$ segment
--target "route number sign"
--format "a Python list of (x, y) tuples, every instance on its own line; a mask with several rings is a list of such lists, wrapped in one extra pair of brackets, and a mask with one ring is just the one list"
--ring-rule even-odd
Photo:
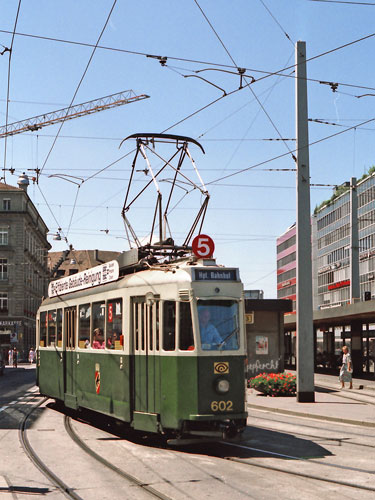
[(215, 244), (211, 237), (203, 234), (200, 234), (193, 239), (192, 245), (192, 249), (195, 256), (202, 258), (207, 258), (212, 256), (215, 248)]

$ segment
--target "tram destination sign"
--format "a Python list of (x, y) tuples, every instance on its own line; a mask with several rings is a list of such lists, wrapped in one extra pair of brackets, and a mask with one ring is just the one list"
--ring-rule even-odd
[(238, 269), (194, 269), (194, 280), (197, 281), (239, 281), (238, 273)]
[(119, 266), (118, 261), (114, 260), (100, 265), (58, 280), (54, 281), (49, 284), (48, 293), (48, 297), (55, 297), (64, 294), (70, 293), (115, 281), (119, 278)]

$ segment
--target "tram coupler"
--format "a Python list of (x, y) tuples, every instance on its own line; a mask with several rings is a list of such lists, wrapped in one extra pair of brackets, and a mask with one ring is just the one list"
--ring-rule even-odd
[(244, 427), (237, 425), (239, 424), (232, 420), (227, 419), (229, 420), (222, 421), (220, 424), (220, 429), (222, 433), (222, 439), (225, 440), (234, 440), (235, 438), (239, 438), (240, 434), (244, 431)]

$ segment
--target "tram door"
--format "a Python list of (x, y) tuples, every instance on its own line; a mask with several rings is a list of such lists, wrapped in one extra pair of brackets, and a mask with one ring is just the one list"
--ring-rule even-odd
[(74, 394), (75, 390), (74, 382), (74, 373), (75, 367), (74, 358), (76, 321), (76, 307), (72, 307), (65, 309), (64, 314), (64, 323), (65, 353), (65, 365), (64, 369), (65, 377), (65, 393), (70, 394)]
[(133, 408), (135, 412), (139, 412), (151, 414), (155, 414), (160, 412), (160, 369), (158, 352), (159, 348), (158, 332), (159, 324), (159, 306), (160, 302), (158, 300), (146, 301), (145, 297), (134, 297), (132, 303), (133, 357), (134, 361), (133, 366)]

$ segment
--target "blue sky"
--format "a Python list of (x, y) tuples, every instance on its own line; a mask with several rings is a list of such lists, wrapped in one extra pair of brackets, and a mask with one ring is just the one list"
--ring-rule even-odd
[[(291, 68), (281, 75), (266, 75), (294, 64), (295, 41), (306, 40), (308, 63), (309, 118), (331, 122), (337, 125), (309, 122), (310, 144), (338, 132), (345, 132), (310, 147), (311, 184), (338, 185), (353, 176), (359, 177), (375, 163), (374, 123), (358, 124), (374, 118), (375, 96), (355, 97), (375, 92), (374, 37), (346, 45), (374, 33), (375, 1), (370, 5), (302, 0), (178, 0), (144, 0), (140, 3), (118, 0), (99, 44), (129, 52), (97, 49), (73, 103), (79, 103), (129, 89), (136, 93), (150, 95), (148, 99), (66, 122), (46, 163), (46, 159), (58, 130), (58, 126), (45, 127), (37, 132), (7, 138), (6, 182), (15, 186), (19, 173), (44, 166), (39, 185), (30, 185), (29, 194), (53, 234), (60, 225), (74, 248), (124, 250), (128, 248), (121, 215), (132, 159), (130, 155), (103, 172), (99, 171), (132, 150), (134, 143), (126, 141), (119, 150), (121, 140), (131, 134), (141, 132), (160, 132), (170, 127), (170, 133), (185, 135), (199, 140), (205, 149), (205, 156), (193, 145), (191, 152), (211, 195), (204, 231), (215, 240), (218, 263), (239, 267), (245, 287), (264, 289), (266, 298), (276, 297), (276, 237), (295, 221), (295, 172), (274, 170), (296, 168), (290, 155), (266, 162), (295, 148), (295, 82)], [(9, 123), (69, 106), (92, 52), (91, 47), (23, 36), (28, 34), (95, 45), (114, 0), (91, 1), (22, 0), (20, 7), (12, 53), (9, 94)], [(201, 200), (194, 192), (172, 213), (171, 224), (177, 242), (181, 243)], [(0, 44), (10, 48), (19, 0), (3, 0), (0, 24)], [(151, 223), (154, 195), (152, 191), (128, 216), (140, 236), (146, 235)], [(239, 76), (216, 70), (225, 68), (235, 72), (235, 67), (242, 67), (256, 80), (251, 86), (227, 96), (188, 119), (183, 119), (224, 95), (215, 85), (229, 93), (239, 88)], [(0, 118), (5, 125), (9, 55), (6, 51), (0, 58)], [(333, 188), (311, 186), (311, 208), (330, 197)], [(51, 175), (70, 174), (84, 180), (81, 187)], [(168, 57), (165, 67), (145, 53)], [(0, 166), (4, 168), (4, 138), (0, 144)], [(52, 241), (54, 251), (66, 249), (66, 243)], [(212, 69), (198, 74), (213, 84), (191, 76), (196, 70)], [(336, 92), (320, 81), (340, 83)], [(145, 182), (139, 171), (136, 182)], [(237, 173), (262, 162), (261, 166)], [(281, 137), (287, 141), (269, 141)], [(226, 180), (214, 181), (231, 174)]]

